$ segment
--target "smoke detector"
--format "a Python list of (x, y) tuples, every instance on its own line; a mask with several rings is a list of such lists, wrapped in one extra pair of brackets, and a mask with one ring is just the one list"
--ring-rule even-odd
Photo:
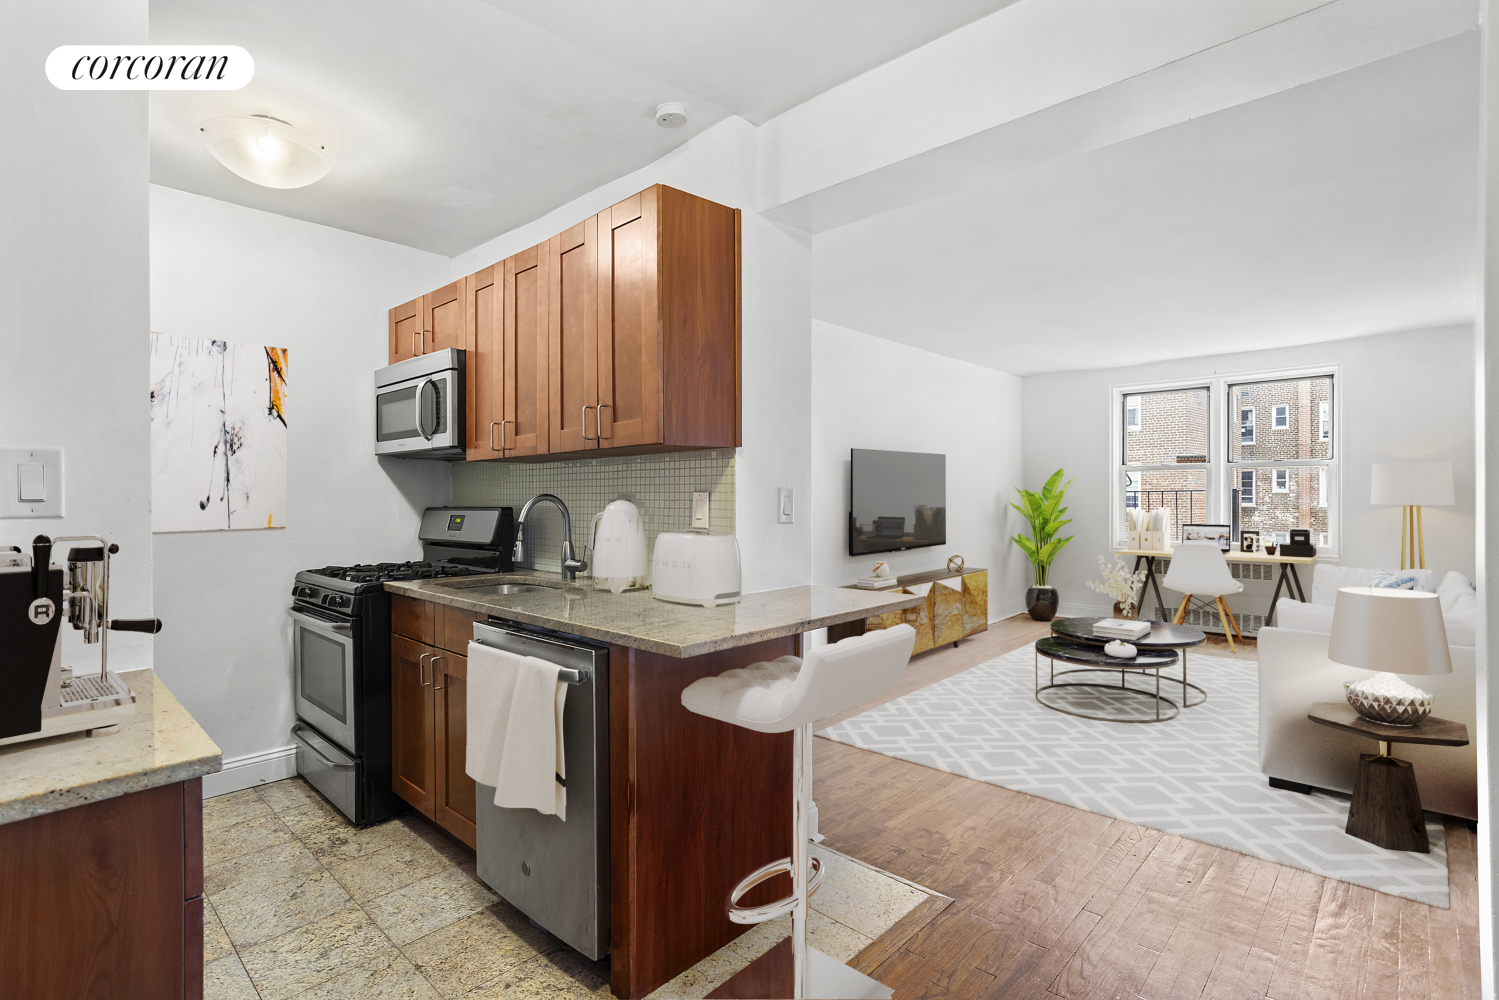
[(677, 128), (685, 124), (687, 120), (684, 107), (679, 103), (672, 102), (660, 105), (656, 110), (655, 116), (658, 126), (669, 129)]

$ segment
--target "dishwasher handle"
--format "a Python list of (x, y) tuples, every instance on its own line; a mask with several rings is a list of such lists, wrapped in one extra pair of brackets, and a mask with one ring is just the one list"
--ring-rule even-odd
[[(551, 640), (529, 633), (517, 632), (487, 623), (474, 623), (489, 630), (514, 636), (524, 641), (538, 643), (572, 651), (580, 648)], [(588, 684), (593, 680), (592, 670), (588, 668), (571, 668), (558, 665), (558, 681), (572, 685)], [(489, 645), (477, 637), (470, 641), (481, 645)]]

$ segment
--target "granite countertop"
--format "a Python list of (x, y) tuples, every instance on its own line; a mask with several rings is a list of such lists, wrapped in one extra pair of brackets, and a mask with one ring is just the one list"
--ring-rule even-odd
[(119, 732), (89, 739), (82, 731), (0, 747), (0, 825), (197, 777), (221, 770), (221, 751), (151, 669), (127, 672), (120, 675), (136, 694), (136, 714), (121, 722)]
[[(794, 634), (923, 604), (924, 598), (912, 595), (812, 586), (792, 587), (744, 595), (738, 603), (709, 608), (658, 601), (646, 590), (617, 594), (593, 590), (590, 578), (565, 587), (557, 574), (522, 572), (507, 574), (385, 584), (386, 591), (602, 641), (684, 658)], [(506, 595), (467, 593), (470, 589), (498, 583), (533, 583), (551, 588), (544, 592)]]

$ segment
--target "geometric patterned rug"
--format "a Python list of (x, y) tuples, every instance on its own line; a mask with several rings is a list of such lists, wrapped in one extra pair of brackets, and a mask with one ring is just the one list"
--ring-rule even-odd
[[(1449, 907), (1445, 833), (1439, 816), (1426, 813), (1431, 854), (1389, 851), (1345, 834), (1349, 797), (1335, 793), (1306, 794), (1270, 788), (1259, 768), (1257, 663), (1190, 653), (1188, 679), (1206, 690), (1207, 700), (1160, 724), (1096, 722), (1049, 710), (1035, 701), (1033, 649), (1024, 647), (821, 731), (820, 735), (836, 741), (1443, 908)], [(1097, 714), (1116, 711), (1125, 703), (1154, 715), (1153, 699), (1084, 689), (1054, 689), (1042, 693), (1049, 703)], [(1161, 694), (1180, 702), (1180, 666), (1163, 672)], [(1154, 691), (1154, 676), (1129, 673), (1131, 689)], [(1118, 671), (1066, 677), (1118, 685)], [(1048, 660), (1040, 660), (1042, 683), (1046, 681)]]

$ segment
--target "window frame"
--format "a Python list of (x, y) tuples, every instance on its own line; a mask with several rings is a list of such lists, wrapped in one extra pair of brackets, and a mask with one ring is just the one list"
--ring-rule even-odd
[[(1256, 443), (1256, 409), (1252, 404), (1246, 407), (1242, 403), (1235, 406), (1238, 414), (1239, 440), (1240, 446), (1246, 445), (1252, 445)], [(1248, 432), (1247, 440), (1244, 436), (1246, 428)], [(1248, 419), (1246, 424), (1244, 417), (1247, 413)]]
[[(1209, 523), (1233, 523), (1232, 506), (1233, 472), (1264, 467), (1326, 467), (1325, 486), (1319, 481), (1319, 506), (1327, 510), (1327, 543), (1318, 547), (1318, 558), (1336, 560), (1341, 557), (1342, 497), (1342, 448), (1337, 429), (1342, 426), (1342, 398), (1348, 393), (1345, 377), (1339, 364), (1301, 368), (1241, 371), (1194, 378), (1115, 384), (1110, 386), (1111, 484), (1107, 534), (1117, 549), (1124, 547), (1125, 474), (1135, 472), (1180, 470), (1185, 463), (1125, 467), (1123, 460), (1127, 433), (1124, 397), (1159, 391), (1208, 389), (1208, 462), (1193, 465), (1205, 469), (1205, 502)], [(1328, 376), (1334, 381), (1327, 416), (1330, 421), (1328, 459), (1231, 460), (1230, 435), (1240, 430), (1234, 409), (1242, 408), (1230, 389), (1241, 385)], [(1318, 408), (1320, 441), (1322, 411)]]
[(1138, 431), (1140, 428), (1140, 405), (1137, 394), (1135, 403), (1132, 407), (1128, 401), (1130, 397), (1125, 397), (1126, 415), (1126, 431)]
[(1289, 493), (1289, 474), (1290, 470), (1287, 468), (1278, 468), (1272, 470), (1272, 493)]
[[(1255, 480), (1255, 470), (1249, 469), (1247, 470), (1239, 470), (1238, 490), (1240, 507), (1257, 507), (1257, 488)], [(1245, 490), (1244, 485), (1247, 477), (1249, 489)]]
[(1276, 404), (1272, 406), (1272, 430), (1285, 429), (1289, 429), (1289, 404)]

